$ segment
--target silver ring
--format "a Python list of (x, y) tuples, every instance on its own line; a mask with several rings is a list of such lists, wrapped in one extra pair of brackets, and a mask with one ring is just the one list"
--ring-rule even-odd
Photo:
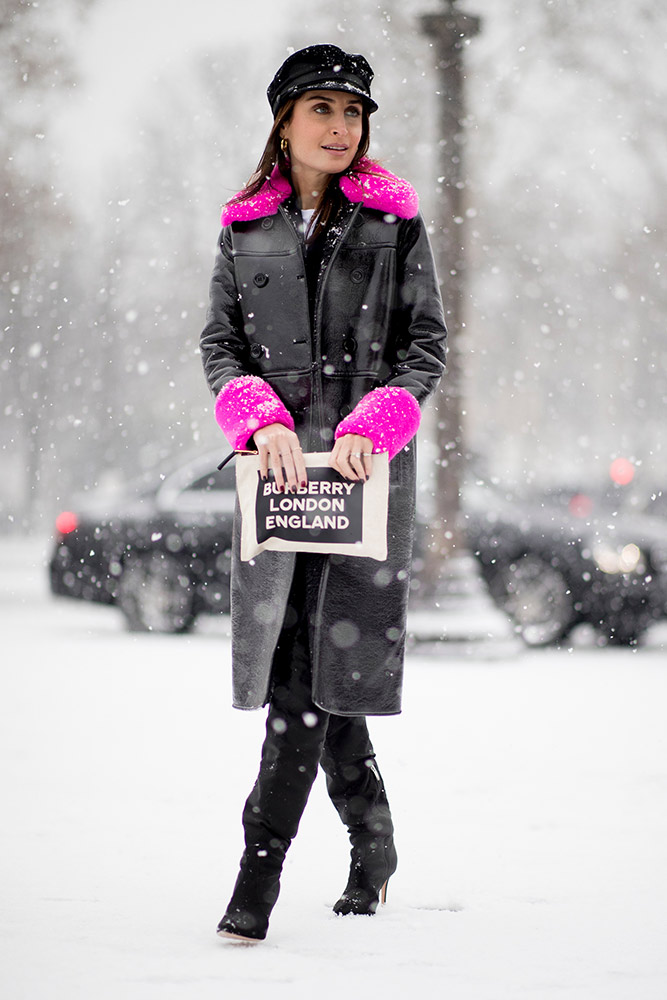
[(362, 453), (351, 453), (351, 457), (362, 457)]

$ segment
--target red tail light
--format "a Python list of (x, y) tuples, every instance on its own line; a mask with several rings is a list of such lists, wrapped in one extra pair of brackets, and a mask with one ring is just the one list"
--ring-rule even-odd
[(65, 535), (75, 530), (78, 525), (78, 518), (75, 513), (68, 511), (64, 511), (58, 515), (55, 522), (56, 530), (61, 534)]
[(593, 502), (591, 498), (584, 494), (579, 493), (574, 495), (573, 495), (569, 501), (569, 510), (574, 516), (584, 518), (591, 514), (593, 507)]
[(635, 473), (635, 468), (633, 463), (629, 460), (625, 458), (619, 457), (614, 460), (610, 466), (609, 473), (612, 480), (615, 484), (623, 486), (627, 485), (633, 480)]

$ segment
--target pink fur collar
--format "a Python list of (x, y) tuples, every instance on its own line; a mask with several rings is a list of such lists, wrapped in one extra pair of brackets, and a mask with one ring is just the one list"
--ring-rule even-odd
[[(341, 176), (339, 184), (341, 189), (350, 202), (363, 204), (367, 207), (403, 218), (412, 218), (416, 216), (419, 205), (417, 193), (409, 183), (386, 170), (370, 159), (364, 157), (353, 174)], [(256, 195), (246, 200), (229, 202), (223, 207), (221, 222), (223, 226), (236, 221), (248, 221), (275, 214), (280, 204), (289, 198), (292, 193), (291, 185), (280, 173), (276, 165), (271, 175)]]

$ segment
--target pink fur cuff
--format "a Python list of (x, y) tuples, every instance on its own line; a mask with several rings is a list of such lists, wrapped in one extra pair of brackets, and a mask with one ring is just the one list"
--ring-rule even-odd
[(364, 396), (350, 414), (341, 421), (335, 432), (335, 439), (349, 433), (361, 435), (369, 438), (373, 443), (373, 452), (388, 452), (390, 460), (413, 438), (419, 427), (421, 416), (420, 408), (415, 397), (404, 388), (387, 386), (375, 389)]
[(249, 375), (237, 377), (225, 384), (218, 394), (215, 404), (215, 418), (234, 450), (244, 450), (253, 434), (259, 429), (275, 422), (284, 424), (289, 430), (294, 430), (293, 418), (281, 400), (268, 383), (258, 376)]

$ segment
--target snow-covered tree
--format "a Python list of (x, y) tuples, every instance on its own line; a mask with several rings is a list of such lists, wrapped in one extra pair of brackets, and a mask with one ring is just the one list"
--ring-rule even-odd
[(508, 4), (477, 0), (475, 10), (484, 16), (484, 31), (469, 50), (470, 168), (468, 243), (471, 264), (467, 380), (470, 437), (500, 479), (600, 481), (613, 457), (622, 453), (643, 463), (646, 482), (664, 480), (667, 464), (664, 448), (664, 409), (667, 398), (667, 352), (662, 329), (667, 308), (667, 290), (663, 267), (667, 229), (662, 180), (667, 170), (667, 78), (664, 72), (667, 11), (653, 0), (639, 0), (623, 5), (591, 0), (584, 4), (565, 0), (516, 0)]
[(3, 486), (0, 502), (3, 529), (11, 526), (10, 516), (30, 524), (39, 495), (39, 483), (45, 460), (53, 445), (52, 421), (57, 410), (56, 402), (62, 390), (57, 361), (68, 334), (76, 276), (71, 270), (70, 207), (63, 198), (58, 178), (59, 149), (53, 140), (52, 123), (63, 103), (67, 101), (77, 80), (72, 67), (72, 47), (86, 0), (65, 0), (61, 3), (43, 5), (25, 0), (0, 0), (0, 85), (3, 95), (3, 114), (0, 125), (0, 172), (2, 191), (0, 257), (0, 309), (2, 313), (0, 379), (3, 419), (1, 435)]

